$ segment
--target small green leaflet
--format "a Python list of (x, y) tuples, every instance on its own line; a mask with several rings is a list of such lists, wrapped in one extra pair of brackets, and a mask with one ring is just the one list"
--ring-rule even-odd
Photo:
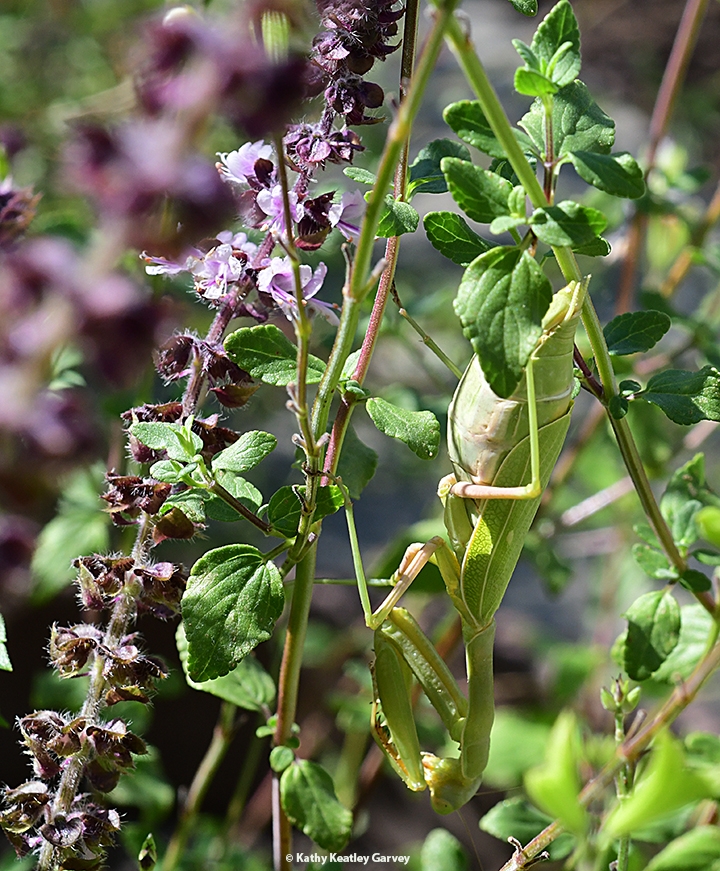
[(678, 424), (687, 425), (695, 424), (702, 420), (720, 421), (720, 372), (712, 366), (706, 366), (698, 372), (682, 370), (668, 370), (653, 376), (639, 396), (661, 408), (668, 418)]
[(694, 518), (704, 505), (718, 505), (720, 500), (706, 485), (704, 458), (703, 454), (697, 454), (689, 461), (675, 471), (671, 477), (661, 498), (660, 505), (661, 512), (669, 527), (675, 542), (679, 547), (685, 549), (694, 543), (698, 537), (698, 530)]
[[(301, 500), (305, 492), (305, 486), (284, 486), (274, 493), (268, 505), (268, 521), (274, 530), (288, 538), (293, 537), (297, 532), (302, 506)], [(341, 489), (335, 485), (319, 486), (317, 491), (315, 512), (312, 518), (315, 522), (337, 511), (343, 506), (344, 501)]]
[(708, 636), (712, 626), (712, 618), (699, 602), (681, 607), (681, 626), (679, 639), (676, 646), (653, 676), (653, 681), (665, 683), (672, 686), (676, 685), (678, 677), (684, 680), (688, 678), (703, 656), (706, 648)]
[(344, 174), (355, 182), (369, 186), (374, 186), (377, 177), (371, 172), (363, 168), (351, 166), (352, 167), (347, 167), (343, 170)]
[(447, 185), (440, 164), (443, 157), (454, 157), (467, 161), (471, 159), (469, 150), (463, 145), (453, 140), (439, 139), (431, 142), (420, 151), (409, 169), (408, 192), (408, 199), (412, 199), (416, 193), (443, 193), (447, 191)]
[(446, 107), (443, 113), (443, 118), (460, 139), (488, 155), (495, 158), (501, 158), (505, 157), (503, 148), (497, 140), (490, 126), (478, 101), (465, 100), (453, 103)]
[(561, 88), (572, 83), (577, 77), (581, 68), (580, 45), (580, 34), (576, 18), (568, 0), (559, 0), (539, 25), (532, 39), (531, 48), (535, 56), (540, 60), (542, 71), (557, 88)]
[(440, 423), (431, 411), (412, 411), (392, 404), (381, 398), (372, 398), (367, 401), (366, 407), (368, 414), (378, 429), (386, 435), (404, 442), (420, 459), (431, 459), (438, 455), (440, 440)]
[[(561, 89), (554, 97), (552, 114), (554, 135), (554, 145), (557, 157), (563, 157), (571, 152), (582, 151), (597, 153), (609, 153), (614, 142), (615, 124), (593, 100), (587, 87), (579, 80)], [(520, 125), (526, 130), (538, 152), (544, 156), (546, 144), (544, 130), (545, 112), (541, 100), (535, 99), (528, 113), (520, 120)]]
[(285, 769), (280, 779), (280, 792), (282, 807), (291, 823), (298, 828), (322, 848), (331, 851), (341, 851), (350, 839), (353, 818), (351, 812), (341, 805), (336, 796), (332, 779), (325, 769), (310, 760), (297, 760), (294, 764)]
[(488, 242), (473, 231), (461, 216), (453, 212), (431, 212), (425, 215), (423, 222), (428, 239), (434, 248), (456, 264), (463, 266), (467, 266), (478, 256), (493, 247), (492, 243)]
[(648, 351), (666, 334), (671, 325), (671, 319), (667, 314), (653, 310), (629, 312), (617, 316), (604, 327), (603, 331), (610, 355), (626, 355)]
[[(225, 339), (225, 348), (230, 359), (250, 374), (255, 379), (274, 386), (286, 386), (297, 379), (296, 363), (297, 359), (297, 349), (285, 336), (279, 328), (271, 323), (238, 329)], [(316, 383), (320, 381), (326, 365), (318, 358), (310, 354), (308, 364), (307, 383)]]
[(520, 381), (529, 356), (532, 352), (542, 332), (541, 322), (553, 296), (551, 284), (531, 255), (514, 248), (497, 247), (478, 257), (465, 271), (455, 302), (455, 308), (466, 336), (471, 342), (490, 385), (499, 397), (508, 397)]
[(467, 871), (468, 865), (466, 853), (459, 841), (446, 829), (438, 828), (429, 832), (423, 844), (420, 855), (420, 866), (419, 871)]
[(130, 428), (130, 433), (142, 444), (155, 451), (166, 451), (168, 457), (172, 460), (186, 462), (190, 460), (203, 449), (203, 442), (201, 437), (195, 433), (188, 427), (181, 424), (154, 422), (136, 422)]
[[(416, 210), (408, 203), (401, 200), (397, 200), (391, 195), (387, 195), (377, 229), (377, 237), (388, 238), (415, 232), (419, 224), (419, 216)], [(367, 193), (366, 199), (370, 198), (371, 194)]]
[(458, 205), (471, 219), (481, 223), (490, 223), (494, 218), (509, 214), (508, 200), (513, 188), (512, 184), (495, 173), (480, 168), (470, 162), (452, 158), (444, 158), (441, 165), (451, 194)]
[[(552, 823), (553, 818), (534, 807), (523, 798), (517, 797), (497, 803), (480, 821), (480, 829), (505, 842), (512, 836), (525, 845)], [(555, 861), (561, 860), (570, 854), (575, 844), (575, 837), (567, 833), (563, 833), (549, 845), (550, 858)]]
[(12, 667), (6, 646), (7, 636), (4, 618), (0, 612), (0, 670), (8, 671), (12, 671)]
[(579, 766), (580, 756), (580, 739), (576, 716), (570, 711), (564, 711), (559, 714), (548, 738), (544, 764), (529, 770), (525, 776), (525, 786), (528, 796), (543, 810), (555, 817), (559, 818), (563, 827), (576, 834), (584, 832), (587, 826), (587, 812), (578, 799), (580, 788)]
[(284, 606), (284, 594), (279, 571), (272, 562), (267, 561), (258, 549), (249, 545), (229, 545), (211, 550), (198, 560), (192, 568), (182, 603), (182, 611), (188, 643), (188, 673), (193, 680), (201, 681), (220, 677), (233, 670), (242, 659), (261, 642), (269, 638)]
[(604, 215), (599, 211), (568, 200), (555, 205), (535, 210), (530, 220), (535, 235), (543, 242), (551, 246), (570, 247), (576, 250), (591, 243), (606, 227), (607, 221)]
[(353, 501), (359, 499), (363, 490), (375, 474), (378, 461), (378, 455), (374, 450), (366, 445), (358, 438), (352, 425), (350, 425), (346, 434), (337, 470), (337, 474), (347, 488)]
[(630, 607), (624, 616), (628, 621), (628, 630), (625, 638), (623, 659), (629, 677), (637, 681), (645, 680), (656, 672), (678, 644), (681, 625), (681, 611), (671, 591), (653, 591), (638, 598)]
[(653, 743), (650, 759), (645, 769), (635, 783), (631, 794), (615, 807), (605, 821), (605, 831), (609, 837), (616, 838), (633, 832), (669, 814), (687, 804), (711, 796), (713, 791), (709, 780), (703, 773), (688, 766), (681, 743), (665, 729), (659, 733)]
[(515, 10), (526, 16), (531, 17), (537, 14), (538, 10), (538, 5), (537, 0), (510, 0)]
[(645, 871), (718, 871), (720, 867), (720, 829), (714, 825), (702, 825), (686, 832), (674, 840), (659, 853), (651, 859)]
[(211, 694), (246, 710), (261, 711), (271, 705), (275, 697), (275, 686), (273, 680), (253, 655), (248, 655), (229, 673), (221, 677), (197, 683), (191, 679), (187, 669), (188, 649), (184, 626), (180, 623), (176, 632), (176, 642), (180, 659), (188, 685), (193, 689)]
[(608, 155), (584, 151), (571, 151), (568, 156), (578, 174), (584, 181), (605, 192), (615, 196), (635, 199), (641, 197), (645, 192), (646, 188), (643, 171), (633, 156), (626, 152), (620, 152)]
[(233, 472), (237, 474), (241, 474), (255, 467), (277, 447), (277, 438), (272, 434), (262, 431), (250, 431), (242, 434), (237, 441), (214, 456), (212, 462), (213, 470), (224, 470)]

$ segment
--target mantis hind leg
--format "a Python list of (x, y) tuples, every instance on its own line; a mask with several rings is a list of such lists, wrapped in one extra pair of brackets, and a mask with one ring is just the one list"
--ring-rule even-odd
[(526, 369), (527, 403), (528, 415), (531, 480), (529, 484), (518, 486), (497, 486), (489, 484), (478, 484), (470, 482), (455, 482), (450, 491), (455, 496), (466, 499), (480, 500), (493, 499), (526, 500), (538, 498), (542, 492), (538, 418), (534, 374), (534, 361), (532, 355), (528, 361)]

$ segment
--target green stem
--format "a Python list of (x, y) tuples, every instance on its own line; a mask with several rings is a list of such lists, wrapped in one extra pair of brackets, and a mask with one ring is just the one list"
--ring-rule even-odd
[(189, 838), (197, 822), (202, 803), (234, 736), (236, 706), (223, 701), (213, 735), (212, 739), (196, 772), (183, 807), (179, 822), (171, 839), (162, 862), (162, 871), (174, 871), (183, 855)]
[[(275, 746), (286, 744), (291, 735), (296, 713), (300, 673), (314, 582), (317, 548), (317, 544), (313, 543), (297, 566), (292, 601), (288, 623), (278, 684), (278, 700), (277, 723), (274, 739)], [(288, 871), (292, 866), (286, 857), (291, 853), (291, 829), (280, 803), (279, 786), (279, 776), (275, 774), (273, 791), (274, 849), (274, 866), (277, 871)]]
[(315, 439), (319, 439), (325, 432), (332, 400), (356, 335), (361, 303), (373, 286), (369, 279), (375, 236), (386, 194), (390, 186), (400, 154), (421, 104), (430, 75), (442, 46), (446, 30), (452, 20), (452, 12), (446, 7), (436, 13), (433, 25), (419, 58), (414, 76), (405, 100), (400, 105), (396, 117), (390, 126), (384, 150), (380, 160), (376, 180), (366, 211), (353, 263), (343, 291), (344, 300), (340, 324), (335, 344), (319, 387), (312, 414), (312, 428)]

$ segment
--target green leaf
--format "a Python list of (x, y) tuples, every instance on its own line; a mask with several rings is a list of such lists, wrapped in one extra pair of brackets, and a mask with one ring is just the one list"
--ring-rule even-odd
[(173, 494), (167, 498), (161, 507), (158, 513), (162, 516), (177, 508), (194, 524), (205, 524), (205, 504), (202, 492), (190, 490), (186, 490), (176, 494)]
[(560, 0), (551, 10), (537, 28), (531, 44), (532, 51), (540, 61), (542, 70), (559, 89), (570, 84), (577, 78), (581, 68), (580, 45), (580, 34), (576, 18), (568, 0)]
[(647, 866), (645, 871), (715, 871), (720, 865), (720, 829), (716, 826), (704, 825), (692, 829), (674, 840), (651, 860)]
[(504, 150), (496, 138), (484, 113), (479, 101), (464, 100), (453, 103), (447, 106), (443, 113), (443, 118), (460, 139), (492, 157), (497, 158), (505, 157)]
[(520, 381), (528, 359), (542, 333), (541, 323), (552, 297), (552, 288), (548, 279), (530, 254), (514, 248), (497, 247), (477, 258), (467, 269), (461, 282), (454, 306), (466, 336), (471, 342), (491, 387), (499, 397), (508, 397)]
[(603, 238), (597, 237), (589, 243), (575, 248), (575, 253), (591, 257), (603, 257), (608, 255), (611, 250), (609, 243)]
[(428, 238), (433, 247), (449, 259), (462, 266), (467, 266), (478, 256), (493, 247), (492, 243), (488, 242), (473, 231), (461, 216), (453, 212), (431, 212), (426, 214), (423, 220), (424, 227)]
[(652, 376), (643, 392), (639, 394), (642, 398), (657, 405), (673, 422), (683, 425), (691, 425), (703, 420), (720, 421), (720, 372), (712, 366), (706, 366), (697, 372), (682, 370), (667, 370)]
[(481, 223), (489, 223), (495, 218), (509, 213), (508, 200), (514, 186), (499, 175), (480, 168), (470, 162), (452, 158), (444, 158), (441, 165), (451, 194), (458, 205), (471, 219)]
[[(258, 326), (241, 328), (228, 336), (225, 340), (225, 348), (230, 359), (250, 374), (253, 378), (275, 386), (286, 386), (297, 379), (296, 367), (297, 349), (285, 336), (279, 328), (271, 324), (263, 324)], [(325, 368), (325, 363), (310, 354), (308, 364), (307, 383), (317, 383), (321, 378)]]
[(268, 521), (274, 530), (290, 539), (296, 535), (302, 511), (301, 499), (292, 486), (283, 486), (271, 496), (268, 505)]
[(677, 572), (671, 565), (665, 554), (653, 547), (639, 544), (634, 544), (632, 550), (632, 554), (637, 563), (651, 578), (659, 580), (674, 580), (678, 577)]
[(358, 183), (370, 186), (374, 185), (377, 177), (371, 172), (366, 169), (358, 167), (351, 166), (345, 168), (343, 171), (346, 176)]
[[(317, 491), (315, 512), (312, 520), (316, 521), (337, 512), (344, 506), (344, 498), (341, 489), (336, 485), (329, 485), (325, 486), (320, 486)], [(304, 493), (304, 487), (301, 487), (299, 492)]]
[(671, 325), (671, 320), (665, 313), (653, 310), (629, 312), (617, 316), (604, 327), (603, 331), (610, 355), (626, 355), (648, 351), (666, 334)]
[(687, 765), (681, 743), (669, 735), (668, 730), (662, 730), (653, 743), (652, 754), (646, 769), (636, 782), (630, 796), (612, 811), (605, 823), (605, 831), (608, 836), (614, 838), (623, 836), (688, 804), (710, 796), (711, 792), (707, 780), (701, 773), (691, 770)]
[(182, 483), (197, 467), (196, 463), (187, 464), (176, 460), (162, 460), (153, 464), (150, 468), (149, 472), (151, 477), (158, 481), (171, 484)]
[(45, 525), (38, 538), (31, 565), (34, 584), (32, 598), (35, 603), (46, 602), (71, 583), (77, 573), (71, 563), (78, 557), (108, 550), (110, 516), (99, 509), (101, 504), (98, 494), (102, 487), (103, 473), (100, 467), (73, 474), (67, 482), (59, 502), (56, 516)]
[(510, 0), (515, 10), (526, 16), (531, 17), (537, 14), (538, 10), (538, 5), (537, 0)]
[(646, 188), (643, 171), (633, 156), (626, 152), (619, 152), (611, 155), (594, 153), (587, 151), (571, 151), (568, 156), (579, 176), (588, 183), (601, 190), (614, 196), (636, 199), (644, 195)]
[(277, 773), (281, 773), (291, 765), (295, 759), (295, 753), (290, 747), (283, 745), (273, 747), (271, 751), (269, 760), (271, 769)]
[(184, 624), (179, 623), (176, 633), (176, 642), (179, 656), (188, 685), (196, 690), (208, 693), (246, 710), (262, 712), (273, 703), (275, 696), (275, 685), (271, 677), (253, 655), (248, 655), (231, 671), (221, 677), (200, 682), (193, 681), (188, 672), (188, 647)]
[[(518, 797), (499, 802), (481, 819), (479, 825), (483, 830), (506, 843), (511, 836), (525, 845), (553, 822), (553, 818), (532, 806), (523, 798)], [(563, 833), (551, 843), (549, 848), (550, 858), (554, 861), (558, 861), (568, 856), (574, 847), (575, 837), (567, 833)]]
[[(706, 506), (699, 510), (695, 516), (695, 521), (701, 537), (712, 544), (716, 547), (720, 547), (720, 508), (713, 506)], [(704, 562), (707, 560), (696, 557)], [(712, 562), (708, 564), (716, 564)]]
[(133, 424), (129, 429), (130, 434), (136, 438), (140, 443), (155, 451), (165, 450), (169, 458), (176, 461), (185, 462), (190, 460), (203, 449), (203, 442), (201, 438), (187, 427), (180, 424), (155, 422), (151, 423), (138, 422)]
[(653, 681), (676, 685), (678, 679), (684, 680), (688, 678), (704, 654), (712, 624), (712, 618), (701, 604), (694, 603), (681, 608), (681, 628), (678, 643), (659, 669), (653, 675)]
[[(247, 480), (230, 472), (221, 472), (215, 476), (218, 483), (248, 509), (255, 514), (263, 503), (263, 497), (259, 490)], [(220, 496), (205, 491), (203, 495), (206, 501), (206, 513), (208, 518), (222, 522), (235, 522), (240, 518), (240, 514)]]
[(241, 474), (256, 466), (277, 447), (277, 438), (272, 434), (262, 431), (250, 431), (242, 434), (237, 441), (214, 456), (212, 460), (212, 470), (225, 470)]
[(703, 572), (693, 569), (687, 569), (680, 577), (680, 582), (682, 586), (694, 593), (704, 592), (712, 589), (712, 581)]
[(514, 88), (517, 93), (527, 96), (539, 97), (552, 95), (556, 93), (559, 88), (549, 78), (540, 72), (535, 70), (525, 68), (521, 68), (515, 71), (514, 80)]
[(639, 681), (646, 679), (655, 673), (677, 645), (679, 640), (681, 624), (681, 613), (677, 602), (671, 592), (653, 591), (638, 598), (624, 615), (628, 622), (628, 632), (625, 640), (624, 655), (625, 667), (631, 679)]
[(284, 606), (283, 586), (278, 569), (255, 547), (240, 544), (224, 546), (210, 551), (198, 560), (192, 568), (182, 603), (182, 610), (188, 642), (188, 672), (193, 680), (202, 681), (228, 674), (255, 646), (269, 638)]
[(674, 540), (679, 547), (686, 548), (693, 544), (698, 538), (698, 528), (694, 518), (705, 503), (717, 503), (717, 498), (705, 485), (704, 454), (697, 454), (689, 461), (675, 471), (669, 480), (660, 502), (660, 509), (671, 531)]
[[(391, 195), (386, 195), (376, 234), (383, 239), (415, 232), (419, 224), (419, 216), (416, 210), (408, 203), (401, 200), (397, 200)], [(366, 200), (371, 195), (367, 193)]]
[(533, 230), (539, 239), (549, 245), (576, 248), (589, 244), (604, 230), (607, 223), (605, 216), (598, 210), (583, 206), (572, 201), (563, 201), (557, 205), (535, 210), (530, 220)]
[(468, 865), (467, 856), (460, 842), (446, 829), (438, 828), (430, 831), (424, 841), (420, 855), (420, 871), (466, 871)]
[(7, 640), (6, 626), (2, 615), (0, 612), (0, 670), (8, 671), (12, 671), (12, 665), (8, 653), (6, 644)]
[(420, 151), (409, 169), (408, 192), (408, 200), (418, 193), (447, 193), (447, 184), (440, 165), (443, 157), (455, 157), (465, 161), (470, 161), (471, 157), (468, 149), (463, 145), (453, 140), (445, 139), (438, 139), (431, 142)]
[(489, 229), (492, 234), (497, 235), (508, 232), (521, 226), (528, 223), (526, 216), (522, 218), (505, 215), (494, 219), (491, 223)]
[[(284, 486), (274, 493), (268, 505), (268, 521), (274, 530), (288, 538), (292, 538), (297, 532), (302, 509), (302, 499), (306, 490), (305, 486)], [(321, 486), (317, 489), (315, 510), (312, 522), (316, 522), (337, 511), (344, 505), (343, 493), (338, 486), (334, 485)]]
[[(582, 82), (576, 81), (557, 92), (553, 99), (552, 119), (556, 157), (563, 157), (571, 152), (584, 151), (596, 153), (609, 153), (614, 141), (615, 124), (600, 108), (592, 98), (588, 89)], [(520, 122), (540, 154), (545, 156), (545, 111), (541, 100), (536, 99), (528, 112)]]
[(413, 411), (396, 406), (380, 398), (370, 398), (366, 405), (367, 411), (375, 426), (384, 434), (402, 441), (421, 459), (431, 459), (438, 455), (440, 441), (440, 423), (431, 411)]
[(543, 810), (552, 816), (560, 819), (563, 827), (576, 834), (584, 832), (587, 825), (587, 813), (579, 801), (580, 781), (578, 769), (580, 754), (580, 743), (577, 720), (572, 712), (564, 711), (558, 717), (549, 736), (543, 765), (529, 770), (525, 776), (525, 785), (528, 796)]
[(155, 842), (152, 833), (149, 833), (144, 840), (138, 853), (137, 861), (140, 871), (153, 871), (156, 865), (158, 856)]
[(321, 847), (330, 851), (340, 851), (345, 847), (350, 838), (352, 827), (352, 813), (340, 804), (337, 799), (331, 777), (319, 764), (306, 760), (299, 760), (283, 772), (280, 782), (280, 793), (282, 806), (291, 823)]
[(378, 456), (376, 452), (367, 446), (357, 437), (354, 428), (350, 424), (346, 434), (338, 466), (337, 473), (348, 490), (352, 499), (357, 501), (365, 487), (373, 477), (377, 466)]

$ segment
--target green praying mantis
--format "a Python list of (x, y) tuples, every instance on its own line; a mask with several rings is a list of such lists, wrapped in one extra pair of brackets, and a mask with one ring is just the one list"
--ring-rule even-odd
[[(367, 625), (375, 631), (373, 728), (375, 737), (396, 772), (412, 791), (429, 789), (434, 810), (445, 815), (461, 807), (477, 792), (487, 763), (494, 712), (492, 663), (496, 613), (519, 558), (523, 544), (568, 432), (574, 392), (573, 355), (575, 334), (587, 286), (585, 282), (573, 282), (556, 293), (542, 322), (542, 334), (529, 357), (523, 378), (509, 398), (501, 399), (491, 389), (475, 355), (457, 386), (448, 414), (448, 450), (455, 473), (442, 479), (438, 491), (444, 505), (444, 520), (450, 545), (440, 536), (408, 548), (393, 579), (396, 584), (381, 606), (373, 612), (361, 561), (355, 557), (359, 591)], [(466, 654), (467, 696), (462, 693), (445, 663), (412, 616), (396, 604), (429, 559), (437, 565), (461, 622)], [(444, 758), (421, 752), (413, 714), (410, 687), (413, 675), (439, 715), (451, 738), (459, 744), (459, 756)], [(349, 514), (353, 551), (357, 554), (357, 541)]]

